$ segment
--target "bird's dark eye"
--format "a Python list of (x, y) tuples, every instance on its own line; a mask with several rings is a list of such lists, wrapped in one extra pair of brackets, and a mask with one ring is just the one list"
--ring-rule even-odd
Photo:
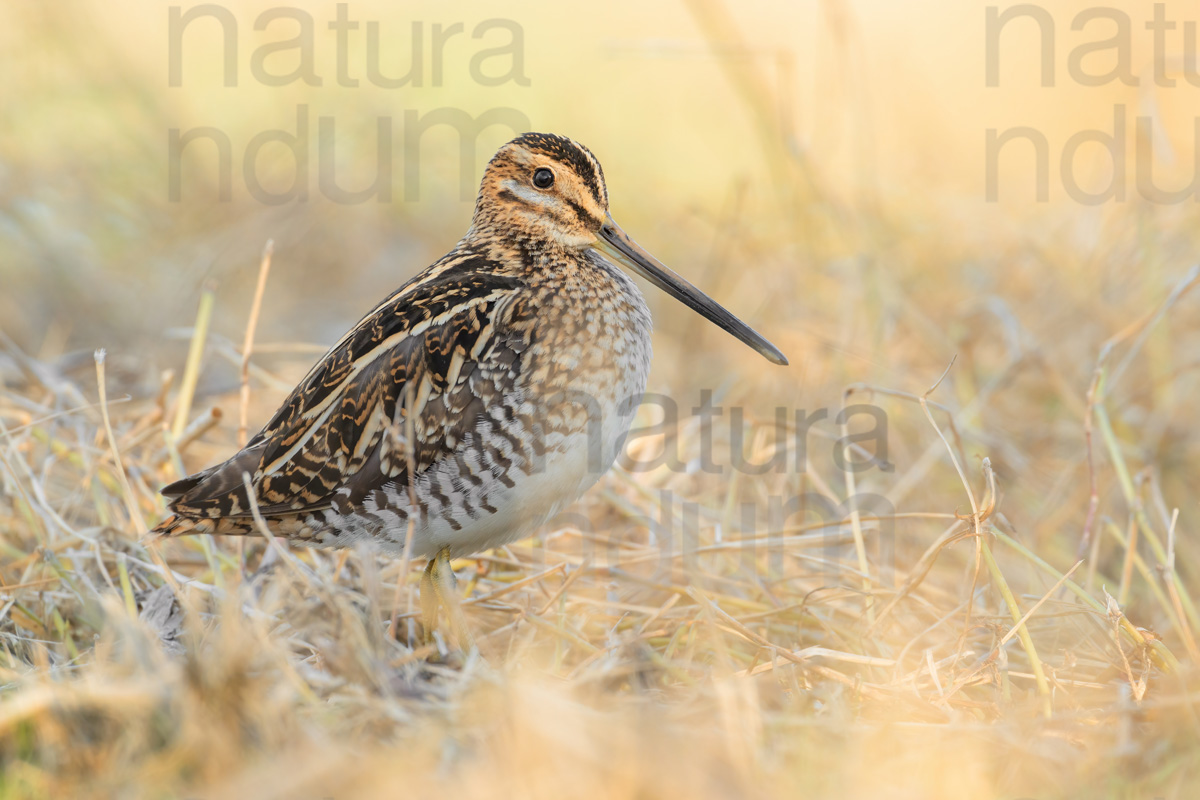
[(534, 186), (540, 189), (547, 189), (554, 184), (554, 174), (549, 168), (538, 168), (533, 175), (533, 182)]

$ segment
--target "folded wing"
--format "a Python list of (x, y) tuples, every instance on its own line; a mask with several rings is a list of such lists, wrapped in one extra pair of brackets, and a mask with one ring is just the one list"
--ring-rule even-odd
[(249, 473), (256, 505), (265, 517), (286, 516), (335, 507), (342, 511), (388, 483), (404, 484), (456, 450), (485, 414), (513, 385), (518, 357), (529, 341), (506, 324), (520, 285), (517, 279), (479, 270), (484, 261), (473, 254), (453, 253), (394, 294), (352, 329), (309, 373), (260, 433), (230, 460), (165, 487), (163, 492), (177, 516), (196, 519), (249, 517), (253, 514), (242, 477)]

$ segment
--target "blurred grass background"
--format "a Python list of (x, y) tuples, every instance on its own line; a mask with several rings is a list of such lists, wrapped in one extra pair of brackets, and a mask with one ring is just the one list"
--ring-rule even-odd
[[(503, 29), (472, 38), (476, 25), (501, 13), (483, 4), (349, 2), (348, 68), (358, 87), (338, 86), (337, 3), (295, 4), (314, 21), (313, 65), (323, 85), (263, 86), (250, 72), (255, 48), (295, 35), (286, 19), (255, 31), (264, 1), (227, 7), (238, 23), (237, 86), (225, 87), (217, 22), (199, 18), (184, 33), (181, 87), (168, 85), (170, 2), (78, 2), (0, 8), (0, 770), (0, 796), (218, 797), (489, 796), (1192, 797), (1197, 776), (1196, 653), (1197, 376), (1196, 203), (1148, 204), (1133, 190), (1133, 115), (1156, 116), (1155, 183), (1176, 188), (1192, 178), (1194, 87), (1080, 86), (1066, 70), (1072, 48), (1110, 36), (1104, 22), (1072, 32), (1082, 2), (1055, 3), (1057, 84), (1041, 88), (1037, 30), (1027, 19), (1004, 28), (999, 87), (986, 86), (984, 2), (612, 3), (600, 9), (527, 2), (506, 6), (527, 84), (483, 85), (471, 76), (471, 57), (514, 41)], [(587, 144), (604, 164), (615, 218), (642, 244), (769, 336), (792, 358), (790, 370), (761, 365), (719, 331), (650, 289), (657, 330), (651, 389), (676, 399), (684, 418), (635, 444), (644, 458), (667, 446), (694, 460), (704, 433), (688, 412), (712, 388), (724, 405), (746, 407), (745, 439), (762, 458), (786, 443), (773, 428), (773, 408), (838, 410), (845, 402), (874, 401), (888, 414), (887, 458), (896, 468), (846, 476), (834, 458), (837, 424), (814, 425), (806, 468), (761, 476), (615, 470), (562, 522), (524, 543), (459, 565), (485, 663), (443, 666), (388, 632), (394, 611), (412, 608), (415, 577), (387, 558), (295, 551), (270, 563), (263, 542), (173, 541), (162, 554), (188, 588), (175, 606), (138, 527), (163, 515), (159, 484), (227, 456), (236, 448), (240, 350), (266, 241), (275, 245), (256, 341), (248, 416), (253, 431), (320, 353), (378, 299), (446, 251), (466, 229), (482, 165), (515, 131), (498, 124), (481, 132), (462, 196), (457, 133), (435, 126), (419, 142), (420, 195), (406, 201), (404, 116), (448, 108), (478, 115), (500, 107)], [(1127, 112), (1129, 194), (1123, 202), (1083, 205), (1064, 193), (1058, 168), (1064, 143), (1082, 129), (1111, 130), (1116, 105)], [(311, 138), (307, 201), (266, 206), (246, 191), (240, 162), (250, 139), (266, 129), (294, 131), (303, 104)], [(334, 118), (338, 184), (360, 189), (376, 175), (376, 119), (392, 119), (392, 203), (337, 204), (318, 190), (317, 118)], [(813, 513), (764, 529), (766, 498), (809, 492), (839, 506), (857, 491), (885, 496), (897, 515), (823, 520)], [(985, 201), (986, 130), (1039, 129), (1050, 143), (1049, 202), (1036, 203), (1034, 162), (1021, 142), (1002, 153), (999, 203)], [(196, 142), (181, 160), (181, 200), (169, 200), (168, 131), (217, 127), (233, 144), (232, 197), (221, 201), (211, 144)], [(186, 443), (167, 439), (203, 292), (214, 299)], [(417, 22), (425, 85), (381, 90), (365, 78), (367, 22), (379, 23), (386, 74), (409, 70)], [(699, 504), (694, 560), (662, 560), (662, 535), (645, 521), (681, 513), (663, 497)], [(257, 171), (271, 191), (287, 189), (296, 170), (286, 150), (265, 147)], [(1112, 178), (1103, 149), (1082, 147), (1073, 172), (1090, 192)], [(1131, 66), (1144, 78), (1156, 55), (1143, 18), (1133, 9)], [(101, 347), (119, 467), (100, 411), (94, 351)], [(1179, 58), (1192, 5), (1174, 1), (1164, 12), (1179, 23), (1168, 56)], [(739, 528), (732, 511), (745, 501), (760, 509), (754, 530)], [(432, 28), (464, 24), (435, 60)], [(295, 69), (295, 52), (267, 58), (271, 73)], [(509, 57), (484, 60), (485, 75), (517, 70)], [(770, 554), (744, 541), (766, 531), (777, 538)], [(1082, 62), (1095, 74), (1114, 66), (1111, 52)], [(893, 584), (878, 540), (895, 539)], [(917, 401), (955, 360), (925, 412)], [(713, 438), (720, 454), (733, 438), (724, 418)], [(1034, 615), (1015, 630), (1013, 610)]]

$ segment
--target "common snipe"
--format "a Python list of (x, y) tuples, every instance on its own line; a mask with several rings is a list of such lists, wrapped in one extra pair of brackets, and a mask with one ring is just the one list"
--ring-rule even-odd
[[(780, 350), (642, 249), (612, 221), (602, 167), (588, 149), (565, 137), (530, 132), (503, 146), (486, 167), (470, 230), (454, 249), (372, 310), (317, 363), (261, 431), (233, 458), (163, 488), (174, 515), (154, 529), (161, 534), (252, 534), (254, 503), (274, 534), (310, 545), (337, 547), (368, 540), (399, 554), (411, 535), (411, 555), (430, 558), (421, 587), (428, 631), (436, 620), (438, 598), (453, 606), (448, 558), (495, 547), (527, 535), (590, 487), (613, 464), (646, 383), (651, 355), (651, 317), (639, 289), (612, 261), (631, 269), (778, 364), (787, 364)], [(247, 496), (244, 473), (255, 493)]]

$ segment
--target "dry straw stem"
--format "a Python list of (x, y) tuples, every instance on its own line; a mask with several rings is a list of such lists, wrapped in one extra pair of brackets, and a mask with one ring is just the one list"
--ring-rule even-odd
[[(404, 415), (404, 429), (402, 434), (394, 423), (390, 425), (385, 435), (393, 436), (405, 453), (407, 467), (409, 504), (416, 508), (416, 497), (414, 481), (416, 473), (415, 462), (415, 450), (407, 444), (415, 441), (414, 422), (411, 414), (406, 411)], [(415, 518), (410, 518), (407, 527), (400, 565), (400, 576), (407, 575), (412, 556), (413, 538), (415, 534)], [(398, 580), (392, 602), (392, 612), (388, 630), (389, 639), (396, 639), (398, 623), (401, 617), (400, 611), (404, 581)], [(406, 386), (405, 409), (411, 409), (414, 401), (415, 386)], [(406, 597), (406, 611), (411, 615), (413, 604), (412, 595), (410, 591)]]
[(1039, 693), (1043, 699), (1043, 713), (1048, 719), (1052, 714), (1051, 694), (1042, 664), (1031, 635), (1025, 625), (1021, 611), (1004, 575), (992, 556), (991, 549), (986, 539), (985, 524), (994, 512), (997, 499), (993, 473), (989, 459), (983, 459), (983, 469), (988, 485), (988, 504), (982, 510), (976, 500), (973, 491), (953, 448), (930, 413), (927, 399), (939, 386), (954, 366), (953, 358), (939, 379), (918, 399), (929, 424), (933, 427), (944, 444), (970, 502), (972, 513), (970, 518), (979, 551), (997, 588), (1009, 609), (1035, 677)]
[(270, 270), (274, 246), (273, 240), (268, 239), (263, 250), (254, 294), (244, 335), (241, 354), (239, 420), (237, 438), (238, 446), (245, 446), (248, 439), (248, 424), (250, 400), (250, 368), (256, 330)]
[[(1139, 559), (1136, 549), (1139, 534), (1144, 537), (1158, 561), (1171, 605), (1169, 612), (1194, 660), (1198, 655), (1194, 632), (1200, 625), (1200, 613), (1157, 532), (1150, 523), (1132, 478), (1123, 449), (1113, 429), (1106, 404), (1111, 383), (1126, 371), (1154, 328), (1200, 280), (1200, 265), (1192, 267), (1156, 309), (1130, 324), (1102, 345), (1089, 389), (1085, 433), (1091, 492), (1080, 547), (1085, 548), (1093, 535), (1092, 530), (1099, 501), (1093, 450), (1093, 429), (1098, 428), (1132, 519), (1130, 533), (1124, 545), (1126, 552), (1118, 598), (1127, 599), (1128, 587), (1127, 573)], [(1135, 338), (1124, 358), (1110, 376), (1108, 362), (1118, 346), (1131, 338)], [(1173, 537), (1174, 521), (1168, 534)]]
[[(123, 465), (111, 423), (108, 406), (105, 373), (105, 363), (106, 353), (102, 348), (94, 353), (99, 397), (99, 406), (103, 422), (105, 434), (110, 447), (114, 465), (121, 488), (121, 495), (129, 514), (129, 519), (138, 531), (145, 532), (149, 530)], [(155, 544), (151, 543), (148, 548), (151, 557), (161, 569), (164, 578), (178, 594), (179, 587), (171, 571), (159, 553)]]
[[(847, 500), (850, 505), (850, 520), (859, 571), (862, 575), (862, 586), (867, 620), (873, 626), (875, 622), (876, 615), (870, 566), (868, 559), (858, 505), (858, 491), (855, 478), (855, 467), (852, 457), (852, 448), (847, 444), (843, 451), (843, 458), (845, 465), (845, 478), (847, 490)], [(841, 430), (843, 440), (850, 442), (848, 416), (843, 412)], [(850, 394), (849, 390), (843, 395), (843, 409)]]
[(207, 283), (202, 290), (182, 380), (177, 398), (174, 421), (170, 431), (170, 439), (177, 443), (182, 437), (187, 425), (199, 377), (203, 356), (217, 291), (213, 285)]

